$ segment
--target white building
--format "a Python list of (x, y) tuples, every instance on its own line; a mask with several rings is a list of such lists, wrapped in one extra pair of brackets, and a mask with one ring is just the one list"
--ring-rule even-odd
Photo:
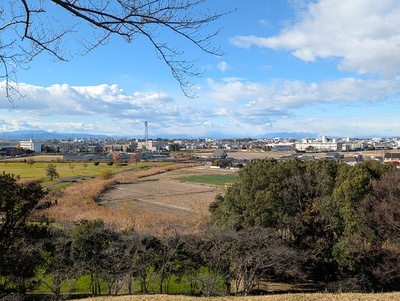
[(40, 142), (32, 141), (34, 140), (31, 140), (27, 141), (19, 141), (19, 144), (20, 148), (25, 149), (27, 149), (33, 151), (37, 153), (40, 153), (42, 150), (42, 145)]
[(138, 150), (149, 151), (154, 152), (162, 150), (166, 147), (167, 144), (165, 142), (161, 141), (145, 140), (147, 141), (138, 141)]
[(336, 139), (328, 139), (324, 135), (321, 140), (314, 140), (304, 139), (300, 142), (296, 142), (295, 145), (296, 150), (300, 151), (321, 152), (341, 151), (342, 149), (342, 142), (337, 142)]

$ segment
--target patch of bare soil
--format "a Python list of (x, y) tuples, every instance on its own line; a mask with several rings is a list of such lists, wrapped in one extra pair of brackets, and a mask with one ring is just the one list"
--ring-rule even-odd
[(172, 224), (180, 224), (184, 230), (191, 232), (198, 230), (199, 224), (206, 221), (209, 216), (208, 208), (210, 203), (213, 202), (218, 194), (223, 192), (223, 188), (217, 186), (202, 184), (196, 184), (179, 181), (178, 178), (183, 176), (216, 173), (222, 172), (218, 170), (213, 170), (205, 166), (197, 166), (175, 170), (143, 178), (140, 178), (133, 182), (115, 184), (111, 188), (106, 190), (97, 200), (98, 204), (118, 211), (130, 212), (137, 217), (138, 224), (142, 225), (154, 223), (155, 226), (161, 221)]
[(147, 207), (151, 210), (167, 210), (183, 213), (180, 211), (191, 212), (206, 208), (215, 198), (216, 194), (221, 190), (219, 188), (203, 185), (189, 184), (165, 178), (158, 178), (153, 176), (150, 180), (146, 178), (141, 179), (134, 183), (118, 184), (114, 186), (101, 195), (98, 202), (101, 205), (118, 208), (122, 202), (131, 201), (142, 207)]

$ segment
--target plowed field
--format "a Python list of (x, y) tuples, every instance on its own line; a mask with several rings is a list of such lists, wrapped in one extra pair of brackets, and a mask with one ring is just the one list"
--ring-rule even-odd
[(117, 184), (103, 193), (98, 200), (98, 204), (118, 210), (130, 211), (137, 216), (140, 216), (140, 224), (144, 224), (146, 217), (153, 220), (156, 226), (160, 220), (164, 221), (169, 220), (172, 225), (180, 224), (184, 228), (183, 230), (191, 232), (190, 227), (194, 231), (207, 219), (209, 215), (208, 210), (209, 204), (215, 200), (216, 195), (224, 191), (224, 187), (213, 185), (188, 183), (178, 180), (179, 177), (194, 175), (202, 175), (216, 173), (233, 173), (233, 171), (225, 170), (215, 170), (205, 166), (180, 169), (139, 179), (132, 183), (127, 183)]

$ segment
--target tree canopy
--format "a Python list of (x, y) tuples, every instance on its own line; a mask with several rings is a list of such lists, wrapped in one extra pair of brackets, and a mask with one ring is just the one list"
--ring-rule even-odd
[(47, 203), (40, 202), (45, 196), (47, 192), (36, 182), (19, 183), (16, 177), (12, 175), (4, 173), (0, 175), (0, 277), (0, 299), (4, 295), (17, 291), (22, 292), (26, 291), (29, 285), (26, 281), (26, 279), (33, 277), (36, 267), (42, 259), (40, 255), (40, 239), (46, 235), (46, 228), (40, 224), (32, 223), (31, 219), (35, 211), (46, 206)]
[[(400, 279), (400, 273), (394, 272), (399, 267), (397, 261), (399, 242), (398, 238), (399, 220), (398, 208), (399, 202), (399, 185), (400, 173), (391, 165), (374, 164), (374, 162), (351, 166), (330, 160), (302, 161), (296, 159), (285, 161), (269, 160), (256, 160), (239, 173), (238, 181), (230, 187), (224, 196), (219, 196), (210, 208), (213, 214), (214, 223), (217, 227), (238, 230), (255, 227), (274, 228), (283, 240), (305, 255), (305, 267), (310, 273), (311, 277), (328, 282), (341, 281), (346, 277), (356, 277), (358, 281), (368, 279), (368, 285), (363, 282), (362, 287), (387, 287)], [(397, 268), (392, 267), (389, 262)]]

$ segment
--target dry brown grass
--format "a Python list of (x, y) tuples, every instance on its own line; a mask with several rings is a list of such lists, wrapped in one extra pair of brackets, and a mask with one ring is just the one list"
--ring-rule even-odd
[(179, 296), (169, 295), (147, 295), (133, 296), (101, 297), (82, 299), (79, 301), (208, 301), (212, 300), (225, 301), (279, 301), (393, 301), (400, 300), (400, 293), (370, 294), (358, 294), (354, 293), (344, 294), (326, 294), (322, 293), (308, 294), (300, 294), (286, 294), (262, 296), (238, 297), (215, 297), (211, 298), (201, 297)]
[(89, 180), (82, 183), (77, 183), (68, 187), (62, 192), (57, 200), (57, 205), (47, 210), (48, 217), (55, 222), (67, 226), (89, 220), (101, 219), (108, 225), (118, 230), (122, 230), (132, 228), (150, 233), (156, 235), (160, 235), (172, 232), (197, 232), (201, 230), (208, 217), (206, 213), (195, 210), (191, 211), (186, 211), (180, 210), (178, 215), (176, 210), (152, 210), (152, 206), (140, 207), (129, 201), (121, 202), (118, 207), (100, 206), (96, 201), (102, 193), (111, 187), (119, 183), (135, 183), (140, 178), (153, 176), (162, 173), (193, 165), (182, 164), (155, 168), (148, 170), (136, 172), (126, 172), (117, 174), (110, 180), (96, 179)]

